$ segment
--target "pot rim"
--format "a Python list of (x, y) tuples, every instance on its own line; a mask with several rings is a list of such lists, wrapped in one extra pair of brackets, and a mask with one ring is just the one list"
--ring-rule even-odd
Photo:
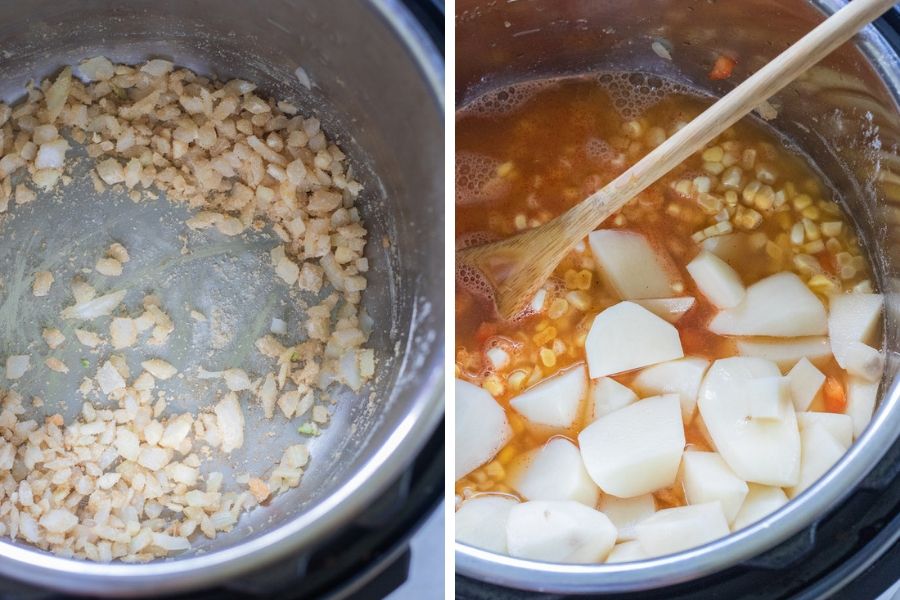
[[(164, 560), (141, 564), (101, 563), (60, 557), (31, 547), (0, 540), (0, 575), (41, 587), (65, 592), (120, 597), (190, 591), (261, 568), (322, 539), (353, 519), (369, 506), (397, 479), (423, 447), (439, 425), (443, 415), (444, 373), (443, 343), (441, 337), (435, 341), (437, 350), (426, 364), (427, 370), (410, 410), (385, 442), (359, 469), (354, 475), (331, 494), (285, 524), (253, 539), (219, 550), (175, 560)], [(431, 91), (435, 103), (442, 112), (444, 107), (443, 58), (425, 30), (401, 0), (372, 0), (367, 3), (403, 44)]]
[[(455, 542), (456, 571), (461, 575), (498, 585), (519, 589), (562, 594), (627, 592), (659, 588), (689, 581), (720, 571), (765, 552), (802, 530), (846, 498), (900, 438), (900, 377), (896, 377), (889, 385), (873, 418), (863, 434), (834, 466), (813, 485), (777, 511), (752, 525), (713, 542), (674, 554), (636, 562), (589, 565), (551, 563), (514, 558)], [(879, 58), (896, 54), (874, 25), (868, 25), (857, 40), (860, 50), (876, 69), (896, 100), (900, 100), (900, 74), (880, 67)], [(812, 0), (812, 4), (828, 15), (843, 7), (841, 0)]]

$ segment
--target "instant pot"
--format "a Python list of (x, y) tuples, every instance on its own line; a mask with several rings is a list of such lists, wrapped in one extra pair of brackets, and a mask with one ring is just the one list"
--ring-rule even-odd
[(374, 274), (362, 302), (375, 322), (370, 341), (379, 362), (379, 375), (363, 396), (340, 398), (332, 425), (314, 442), (322, 448), (312, 459), (300, 486), (274, 498), (269, 505), (243, 515), (235, 529), (212, 540), (198, 540), (195, 547), (179, 556), (143, 564), (101, 564), (58, 557), (23, 544), (0, 538), (0, 597), (20, 600), (76, 596), (212, 598), (381, 598), (404, 582), (409, 570), (409, 538), (440, 501), (443, 491), (444, 274), (443, 7), (435, 0), (376, 0), (353, 2), (266, 0), (257, 2), (196, 0), (38, 0), (26, 3), (0, 0), (0, 102), (21, 99), (27, 82), (53, 75), (64, 65), (100, 55), (125, 64), (163, 57), (203, 75), (251, 80), (266, 94), (288, 100), (321, 120), (323, 130), (343, 148), (364, 187), (359, 205), (372, 239), (366, 250)]
[[(457, 596), (466, 599), (556, 598), (577, 594), (599, 594), (613, 598), (874, 598), (900, 579), (900, 392), (897, 381), (900, 340), (898, 282), (900, 271), (900, 110), (900, 14), (895, 9), (770, 100), (779, 115), (769, 124), (787, 135), (820, 168), (858, 230), (886, 301), (884, 342), (888, 358), (880, 403), (869, 427), (838, 464), (806, 492), (775, 513), (733, 535), (681, 553), (634, 563), (591, 565), (550, 564), (502, 556), (462, 544), (456, 544)], [(491, 89), (524, 80), (599, 71), (643, 71), (679, 80), (704, 93), (720, 97), (844, 4), (836, 0), (748, 0), (721, 2), (704, 0), (590, 1), (528, 0), (501, 2), (458, 0), (456, 10), (456, 107)], [(732, 78), (714, 83), (706, 76), (716, 57), (723, 53), (738, 59)], [(670, 58), (658, 55), (651, 47), (657, 41), (669, 50)]]

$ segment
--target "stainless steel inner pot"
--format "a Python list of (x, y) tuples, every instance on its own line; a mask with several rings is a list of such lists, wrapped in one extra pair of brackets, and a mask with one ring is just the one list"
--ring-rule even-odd
[[(294, 1), (237, 2), (146, 0), (129, 2), (40, 0), (29, 3), (0, 1), (0, 101), (21, 100), (26, 82), (50, 76), (64, 66), (99, 54), (124, 64), (162, 57), (205, 75), (255, 81), (265, 94), (292, 101), (305, 114), (319, 116), (327, 134), (346, 151), (365, 189), (359, 204), (371, 236), (366, 252), (372, 266), (363, 304), (375, 323), (370, 342), (379, 360), (377, 381), (359, 394), (341, 392), (332, 423), (311, 445), (312, 460), (300, 486), (244, 516), (234, 530), (211, 541), (201, 540), (185, 555), (146, 564), (99, 564), (61, 558), (0, 538), (0, 574), (41, 586), (94, 595), (156, 595), (210, 585), (263, 567), (315, 545), (317, 541), (349, 524), (401, 475), (439, 425), (443, 409), (443, 92), (441, 55), (399, 0), (360, 2)], [(303, 312), (273, 277), (260, 277), (272, 239), (264, 233), (243, 238), (188, 237), (191, 255), (180, 255), (185, 209), (162, 200), (137, 204), (111, 193), (96, 195), (87, 177), (78, 177), (62, 194), (13, 209), (0, 228), (0, 270), (5, 284), (0, 294), (0, 345), (5, 355), (40, 337), (40, 329), (52, 315), (26, 300), (30, 293), (21, 276), (41, 265), (55, 269), (61, 302), (79, 260), (94, 261), (113, 238), (124, 242), (137, 262), (133, 275), (122, 280), (133, 303), (150, 290), (159, 290), (177, 324), (191, 323), (186, 310), (191, 304), (209, 316), (218, 307), (229, 315), (234, 336), (212, 357), (204, 355), (213, 332), (191, 329), (191, 335), (174, 334), (167, 357), (183, 371), (199, 366), (214, 370), (252, 359), (252, 340), (266, 330), (273, 315), (297, 322)], [(274, 425), (248, 415), (245, 447), (217, 466), (227, 473), (264, 472), (287, 444), (300, 442), (295, 423)], [(41, 388), (49, 407), (72, 417), (82, 402), (73, 392), (83, 374), (73, 373), (70, 380)], [(183, 397), (196, 399), (169, 410), (191, 410), (210, 399), (208, 391), (181, 389)], [(75, 175), (83, 175), (91, 164), (84, 160)]]
[[(474, 578), (514, 588), (565, 593), (607, 592), (659, 588), (713, 573), (770, 549), (837, 505), (880, 460), (900, 435), (900, 395), (896, 382), (900, 330), (897, 323), (900, 264), (900, 158), (897, 151), (900, 138), (900, 62), (895, 52), (872, 25), (772, 100), (780, 115), (771, 124), (790, 138), (818, 165), (835, 188), (836, 196), (855, 222), (874, 268), (879, 289), (886, 294), (885, 344), (889, 358), (879, 406), (866, 432), (821, 480), (785, 507), (749, 528), (709, 544), (677, 554), (634, 563), (599, 565), (562, 565), (515, 559), (457, 543), (456, 548), (457, 572)], [(651, 0), (643, 2), (523, 0), (503, 3), (480, 0), (458, 0), (456, 10), (456, 101), (458, 107), (489, 89), (513, 82), (562, 74), (609, 70), (641, 70), (681, 80), (719, 97), (843, 5), (837, 0), (745, 0), (741, 2), (709, 2), (705, 0)], [(711, 64), (721, 51), (739, 58), (734, 77), (718, 85), (706, 77)], [(667, 40), (672, 47), (671, 62), (658, 57), (650, 48), (655, 39)]]

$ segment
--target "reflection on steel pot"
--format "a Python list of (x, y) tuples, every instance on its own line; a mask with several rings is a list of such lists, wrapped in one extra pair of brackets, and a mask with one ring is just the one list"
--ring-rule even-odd
[[(868, 27), (853, 44), (846, 44), (771, 100), (779, 115), (770, 123), (794, 141), (823, 172), (856, 225), (872, 264), (877, 284), (886, 297), (886, 325), (884, 339), (888, 361), (879, 407), (868, 428), (835, 467), (798, 498), (757, 523), (712, 543), (676, 554), (633, 563), (586, 565), (552, 564), (503, 556), (458, 543), (456, 547), (457, 572), (470, 578), (514, 588), (560, 593), (619, 592), (665, 587), (715, 573), (766, 552), (821, 517), (843, 500), (882, 459), (896, 441), (900, 427), (900, 400), (895, 383), (900, 330), (897, 326), (896, 278), (900, 272), (900, 260), (895, 203), (899, 201), (897, 144), (900, 139), (900, 117), (896, 105), (900, 94), (900, 60), (874, 27)], [(719, 96), (778, 54), (841, 5), (831, 0), (817, 2), (761, 0), (733, 3), (651, 1), (642, 3), (523, 0), (513, 3), (459, 0), (456, 9), (457, 42), (456, 95), (458, 108), (491, 89), (517, 82), (592, 71), (649, 72), (686, 83), (690, 87)], [(731, 80), (711, 81), (707, 73), (718, 55), (739, 57)]]
[[(369, 344), (375, 349), (379, 374), (371, 389), (355, 396), (345, 389), (335, 406), (332, 426), (314, 443), (314, 454), (300, 486), (274, 498), (269, 505), (245, 514), (234, 529), (211, 540), (198, 540), (191, 552), (146, 564), (100, 564), (57, 557), (18, 541), (0, 538), (0, 576), (74, 593), (96, 595), (158, 595), (218, 584), (308, 550), (325, 537), (342, 530), (374, 502), (406, 470), (438, 427), (443, 410), (443, 109), (442, 58), (413, 16), (398, 0), (377, 0), (366, 3), (330, 2), (183, 2), (164, 0), (127, 2), (39, 0), (27, 3), (0, 1), (0, 101), (19, 101), (28, 80), (38, 81), (86, 58), (98, 56), (129, 64), (157, 57), (221, 79), (240, 78), (256, 83), (264, 94), (290, 100), (304, 113), (320, 118), (323, 130), (343, 148), (364, 188), (359, 205), (372, 240), (366, 251), (372, 275), (362, 301), (374, 324)], [(82, 214), (67, 206), (96, 193), (76, 180), (67, 192), (73, 203), (49, 203), (43, 209), (62, 235), (85, 228)], [(247, 468), (267, 468), (286, 444), (271, 446), (264, 429), (249, 427), (244, 448)], [(165, 225), (148, 210), (140, 210), (143, 220), (131, 224), (132, 234), (146, 240), (164, 234)], [(3, 253), (15, 253), (11, 224), (4, 232)], [(187, 299), (203, 301), (201, 290), (187, 289)], [(248, 305), (240, 318), (254, 319), (254, 307)], [(70, 413), (81, 409), (73, 393)]]

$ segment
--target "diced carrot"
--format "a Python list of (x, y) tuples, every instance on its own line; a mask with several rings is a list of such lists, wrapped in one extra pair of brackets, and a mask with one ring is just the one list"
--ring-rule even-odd
[(476, 332), (475, 337), (479, 345), (483, 344), (486, 340), (496, 334), (498, 329), (497, 324), (492, 322), (482, 322), (479, 326)]
[(834, 377), (828, 376), (824, 384), (823, 393), (826, 411), (836, 413), (844, 413), (846, 408), (846, 398), (844, 389), (841, 383)]
[(713, 80), (719, 80), (726, 79), (731, 76), (736, 61), (732, 58), (723, 54), (718, 56), (708, 77)]

